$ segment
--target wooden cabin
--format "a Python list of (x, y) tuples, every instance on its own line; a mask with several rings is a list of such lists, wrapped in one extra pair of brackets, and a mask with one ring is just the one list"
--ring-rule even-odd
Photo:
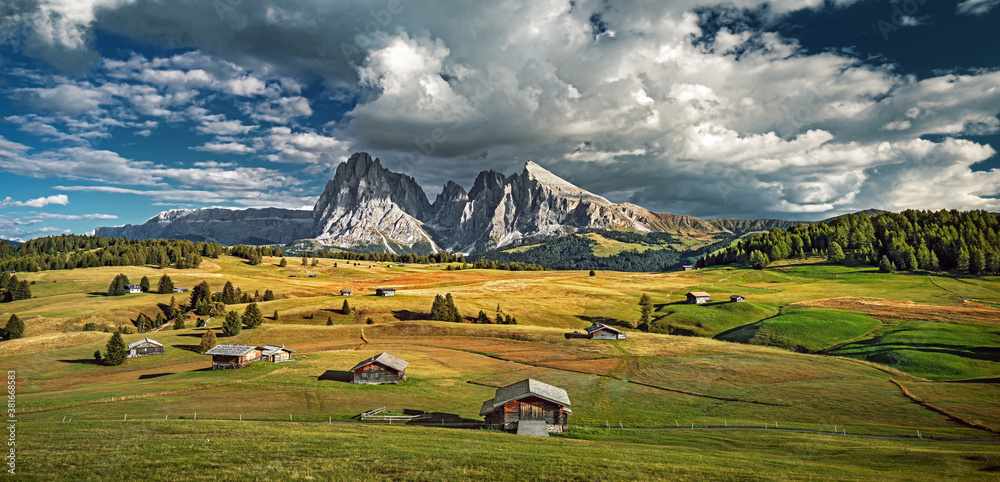
[(342, 289), (340, 292), (342, 296), (351, 296), (353, 293), (354, 292), (350, 289)]
[(741, 295), (731, 295), (730, 297), (730, 301), (733, 302), (745, 302), (745, 297)]
[(136, 284), (128, 284), (127, 283), (125, 292), (131, 294), (142, 293), (142, 289), (140, 285)]
[(160, 343), (145, 337), (144, 339), (136, 341), (128, 345), (128, 353), (126, 357), (130, 358), (148, 355), (160, 354), (164, 354), (164, 346)]
[(380, 354), (367, 359), (360, 362), (351, 369), (353, 373), (353, 378), (352, 383), (359, 384), (398, 384), (406, 379), (405, 370), (409, 363), (384, 352)]
[(685, 271), (690, 271), (695, 269), (693, 265), (682, 265), (682, 270)]
[(396, 290), (392, 288), (378, 288), (380, 289), (376, 289), (376, 296), (384, 296), (382, 297), (394, 296)]
[(282, 344), (280, 347), (276, 346), (266, 345), (262, 348), (261, 359), (275, 363), (292, 360), (291, 355), (294, 351), (287, 348)]
[(589, 339), (626, 339), (626, 333), (621, 330), (599, 323), (595, 323), (585, 329)]
[(547, 436), (551, 432), (561, 433), (568, 426), (568, 416), (572, 414), (571, 405), (567, 392), (563, 389), (530, 378), (498, 389), (494, 398), (483, 403), (480, 413), (484, 417), (488, 428), (494, 428), (522, 435)]
[(263, 352), (263, 347), (258, 346), (240, 345), (217, 345), (205, 353), (212, 356), (213, 370), (218, 369), (231, 369), (240, 368), (254, 361), (260, 360)]
[(710, 295), (706, 292), (699, 291), (697, 292), (690, 292), (686, 294), (687, 299), (686, 302), (688, 304), (701, 304), (706, 303), (710, 301)]

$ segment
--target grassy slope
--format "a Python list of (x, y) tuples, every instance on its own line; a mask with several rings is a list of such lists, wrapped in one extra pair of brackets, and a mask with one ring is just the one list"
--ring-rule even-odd
[(810, 352), (820, 351), (835, 344), (860, 337), (877, 327), (881, 326), (881, 322), (871, 317), (844, 311), (795, 308), (789, 308), (779, 315), (759, 322), (746, 325), (717, 337), (722, 340), (744, 343), (750, 343), (756, 341), (754, 337), (762, 338), (770, 336), (772, 341), (781, 340), (787, 345), (803, 347)]

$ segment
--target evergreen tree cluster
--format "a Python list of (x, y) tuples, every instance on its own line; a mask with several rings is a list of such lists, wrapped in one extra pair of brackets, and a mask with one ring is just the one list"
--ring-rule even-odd
[(81, 235), (60, 235), (32, 239), (15, 247), (4, 241), (0, 241), (0, 270), (29, 271), (72, 269), (105, 266), (138, 266), (153, 265), (161, 267), (173, 266), (179, 269), (199, 267), (203, 257), (216, 258), (223, 253), (223, 248), (215, 243), (206, 243), (181, 240), (134, 240)]
[[(565, 269), (570, 270), (652, 271), (663, 271), (671, 269), (681, 264), (681, 259), (696, 254), (692, 252), (679, 252), (672, 248), (647, 249), (643, 251), (633, 250), (626, 250), (611, 256), (594, 256), (594, 248), (598, 246), (596, 241), (586, 237), (572, 235), (546, 240), (541, 244), (518, 252), (509, 252), (498, 250), (491, 251), (478, 255), (473, 264), (474, 268), (521, 270)], [(620, 238), (635, 241), (643, 237), (654, 237), (650, 239), (661, 239), (658, 235), (666, 233), (639, 234), (635, 233), (620, 233), (620, 236), (609, 234), (615, 232), (601, 231), (612, 239)]]
[(245, 259), (252, 265), (260, 265), (263, 257), (268, 256), (280, 257), (284, 256), (283, 252), (278, 248), (267, 246), (258, 246), (236, 245), (225, 249), (225, 254)]
[(447, 293), (443, 298), (439, 293), (433, 301), (431, 311), (431, 319), (436, 321), (457, 322), (462, 322), (463, 320), (456, 307), (451, 293)]
[(0, 329), (0, 340), (8, 340), (21, 338), (25, 329), (25, 323), (15, 314), (11, 314), (4, 329)]
[(0, 294), (0, 302), (8, 302), (29, 299), (33, 296), (30, 289), (30, 283), (26, 280), (19, 280), (16, 275), (12, 275), (5, 270), (0, 277), (0, 290), (3, 290)]
[(130, 284), (129, 280), (127, 276), (123, 274), (118, 274), (113, 280), (110, 285), (108, 291), (108, 296), (121, 296), (125, 294), (127, 285)]
[(961, 274), (1000, 274), (1000, 220), (997, 215), (984, 211), (965, 211), (945, 210), (935, 211), (907, 210), (900, 213), (883, 213), (873, 216), (854, 214), (836, 218), (828, 223), (800, 224), (786, 230), (774, 228), (769, 232), (739, 242), (723, 250), (698, 259), (698, 267), (738, 263), (750, 264), (757, 267), (765, 255), (768, 262), (811, 255), (823, 255), (832, 263), (860, 263), (878, 267), (883, 271), (955, 271)]

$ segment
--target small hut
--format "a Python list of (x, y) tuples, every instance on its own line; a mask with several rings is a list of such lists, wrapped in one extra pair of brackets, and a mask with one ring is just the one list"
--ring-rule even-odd
[(741, 295), (735, 295), (735, 294), (730, 296), (730, 301), (733, 302), (745, 302), (745, 297)]
[(682, 265), (682, 270), (685, 271), (689, 271), (694, 270), (694, 266), (692, 265)]
[(126, 293), (132, 294), (141, 293), (142, 293), (142, 290), (140, 285), (136, 284), (127, 284), (126, 287)]
[(585, 329), (589, 339), (626, 339), (626, 333), (621, 330), (606, 325), (601, 323), (595, 323)]
[(406, 379), (405, 370), (409, 363), (384, 352), (380, 354), (367, 359), (360, 362), (351, 369), (353, 373), (353, 379), (352, 383), (359, 384), (397, 384)]
[(384, 297), (393, 296), (395, 295), (396, 290), (392, 288), (379, 288), (377, 289), (376, 290), (376, 296), (380, 296)]
[(343, 296), (351, 296), (353, 293), (354, 292), (350, 289), (343, 289), (339, 292)]
[(563, 389), (530, 378), (498, 389), (494, 398), (483, 403), (480, 413), (489, 428), (495, 428), (522, 435), (547, 436), (551, 432), (561, 433), (568, 424), (568, 416), (572, 414), (571, 405), (567, 392)]
[(164, 346), (160, 343), (145, 337), (144, 339), (136, 341), (128, 345), (128, 353), (126, 357), (130, 358), (148, 355), (160, 354), (164, 354)]
[(291, 354), (295, 352), (287, 348), (282, 344), (280, 347), (276, 346), (267, 345), (262, 348), (261, 359), (275, 363), (287, 361), (291, 360)]
[(254, 361), (260, 360), (263, 352), (263, 347), (258, 346), (240, 345), (217, 345), (205, 353), (212, 356), (213, 370), (218, 369), (229, 369), (240, 368)]
[(710, 301), (710, 297), (709, 293), (701, 291), (696, 292), (690, 292), (686, 294), (687, 299), (686, 302), (688, 304), (701, 304), (706, 303)]

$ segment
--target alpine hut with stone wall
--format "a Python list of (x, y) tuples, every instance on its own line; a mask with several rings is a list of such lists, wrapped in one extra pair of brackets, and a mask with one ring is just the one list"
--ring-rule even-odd
[(127, 358), (158, 354), (164, 354), (164, 346), (160, 343), (150, 339), (145, 338), (129, 344)]
[(240, 368), (254, 361), (260, 360), (262, 356), (263, 348), (259, 346), (239, 345), (217, 345), (205, 353), (212, 356), (213, 370), (218, 369), (227, 369)]
[(480, 413), (485, 419), (487, 427), (506, 431), (522, 435), (547, 436), (551, 432), (562, 433), (568, 424), (568, 416), (572, 414), (571, 405), (567, 392), (562, 389), (531, 378), (497, 389), (494, 398), (483, 403)]
[(406, 379), (405, 370), (409, 363), (384, 352), (380, 354), (367, 359), (360, 362), (351, 369), (353, 373), (353, 378), (352, 383), (359, 384), (398, 384)]

